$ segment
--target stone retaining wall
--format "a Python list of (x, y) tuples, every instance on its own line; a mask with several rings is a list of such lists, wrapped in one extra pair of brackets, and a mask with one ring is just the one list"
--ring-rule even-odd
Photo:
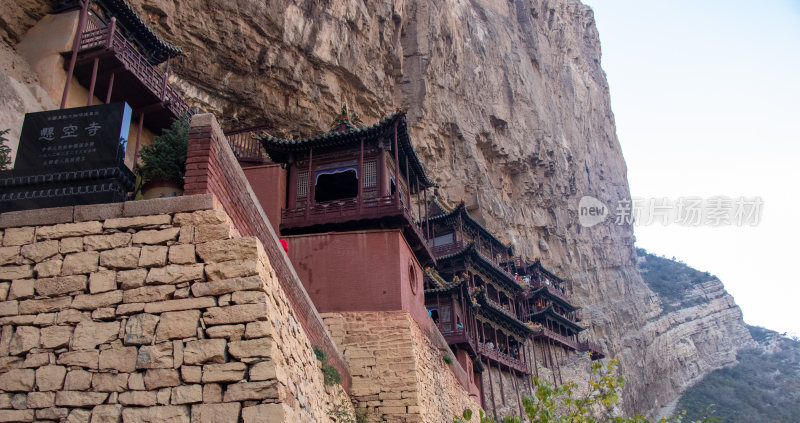
[[(0, 269), (0, 421), (131, 422), (330, 422), (328, 412), (340, 403), (347, 410), (351, 403), (340, 386), (326, 387), (310, 341), (283, 292), (261, 242), (255, 237), (240, 238), (228, 216), (211, 195), (107, 205), (72, 207), (1, 215)], [(133, 216), (137, 207), (147, 207), (159, 214)]]

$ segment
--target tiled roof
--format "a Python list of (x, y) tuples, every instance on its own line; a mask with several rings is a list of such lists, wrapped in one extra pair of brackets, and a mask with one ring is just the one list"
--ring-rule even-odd
[(454, 259), (467, 255), (473, 258), (485, 268), (487, 269), (500, 279), (506, 282), (506, 284), (518, 291), (525, 288), (511, 275), (489, 259), (479, 252), (474, 242), (470, 242), (461, 250), (451, 254), (442, 256), (437, 258), (437, 262), (440, 263), (447, 260)]
[(484, 315), (488, 313), (493, 315), (494, 318), (499, 319), (524, 333), (529, 333), (534, 331), (531, 327), (521, 321), (506, 311), (487, 300), (485, 290), (480, 290), (475, 296), (479, 305), (481, 306)]
[(115, 16), (122, 26), (132, 33), (141, 44), (146, 51), (142, 52), (153, 65), (161, 63), (169, 57), (174, 57), (183, 54), (183, 50), (176, 46), (167, 42), (155, 33), (150, 25), (148, 25), (130, 4), (125, 0), (101, 0), (99, 4), (107, 9), (113, 17)]
[[(492, 240), (502, 248), (508, 249), (512, 248), (511, 243), (506, 244), (498, 238), (491, 232), (472, 217), (466, 209), (465, 203), (462, 201), (454, 208), (449, 212), (429, 218), (431, 222), (442, 221), (448, 221), (455, 222), (455, 218), (461, 215), (464, 222), (481, 232), (484, 236)], [(437, 199), (433, 200), (439, 208), (443, 210), (448, 210), (449, 208)]]

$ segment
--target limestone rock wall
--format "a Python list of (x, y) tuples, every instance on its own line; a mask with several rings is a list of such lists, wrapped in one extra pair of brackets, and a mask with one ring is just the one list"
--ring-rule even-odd
[[(0, 217), (3, 229), (0, 257), (0, 421), (51, 421), (63, 419), (70, 422), (215, 422), (329, 422), (328, 412), (337, 407), (352, 416), (352, 405), (340, 385), (325, 386), (320, 365), (305, 334), (280, 287), (260, 242), (255, 237), (238, 237), (226, 213), (215, 209), (122, 217), (123, 204), (6, 213)], [(180, 199), (153, 200), (125, 204), (144, 209), (187, 203), (191, 196)], [(43, 214), (63, 223), (32, 226)]]
[[(476, 413), (480, 407), (480, 399), (470, 395), (459, 383), (442, 358), (451, 351), (438, 349), (406, 311), (391, 312), (366, 312), (326, 313), (322, 315), (326, 325), (350, 368), (352, 379), (351, 397), (357, 404), (358, 412), (366, 416), (367, 421), (396, 422), (444, 422), (452, 420), (453, 415), (460, 415), (467, 407)], [(460, 365), (454, 361), (453, 366)]]

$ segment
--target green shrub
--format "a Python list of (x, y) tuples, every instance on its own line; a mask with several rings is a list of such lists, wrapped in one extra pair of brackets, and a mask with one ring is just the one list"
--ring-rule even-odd
[(453, 364), (453, 360), (454, 361), (452, 356), (448, 354), (444, 354), (442, 357), (443, 361), (447, 364), (449, 365)]
[(151, 144), (142, 147), (139, 156), (142, 162), (136, 165), (136, 172), (141, 178), (143, 184), (152, 181), (161, 180), (179, 183), (183, 181), (185, 171), (189, 132), (189, 120), (185, 118), (173, 121), (171, 127), (164, 129), (161, 135), (157, 136)]
[(0, 170), (5, 170), (9, 169), (12, 160), (10, 147), (5, 143), (9, 140), (5, 136), (11, 129), (0, 130)]
[(327, 358), (325, 352), (319, 348), (314, 346), (313, 351), (316, 358), (318, 360), (322, 363), (322, 371), (325, 385), (341, 384), (342, 379), (340, 374), (338, 370), (333, 366), (327, 363)]

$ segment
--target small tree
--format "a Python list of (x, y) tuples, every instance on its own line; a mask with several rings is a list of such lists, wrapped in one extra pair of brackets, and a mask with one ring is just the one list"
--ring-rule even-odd
[(5, 143), (9, 140), (5, 136), (10, 130), (9, 128), (4, 130), (0, 131), (0, 170), (5, 170), (9, 169), (12, 160), (10, 147)]
[(141, 164), (137, 164), (136, 171), (141, 178), (143, 183), (159, 180), (181, 183), (184, 179), (189, 132), (189, 120), (184, 118), (173, 121), (171, 127), (164, 129), (161, 135), (156, 137), (152, 143), (141, 148), (140, 154)]

